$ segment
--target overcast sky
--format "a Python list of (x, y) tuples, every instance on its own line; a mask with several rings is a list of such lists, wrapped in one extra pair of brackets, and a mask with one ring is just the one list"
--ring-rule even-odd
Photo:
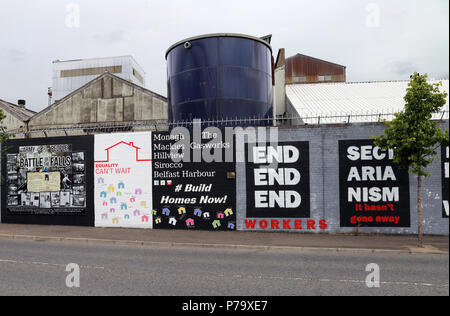
[[(301, 53), (347, 66), (347, 81), (364, 81), (408, 79), (411, 72), (429, 73), (430, 77), (441, 79), (449, 77), (449, 0), (319, 0), (313, 1), (291, 0), (70, 0), (1, 0), (0, 13), (0, 99), (16, 103), (18, 99), (26, 99), (28, 108), (39, 111), (47, 106), (47, 88), (52, 84), (52, 61), (58, 59), (62, 60), (123, 55), (132, 54), (146, 72), (146, 88), (166, 96), (166, 71), (165, 52), (170, 45), (185, 38), (202, 34), (223, 32), (248, 34), (259, 37), (268, 34), (273, 34), (272, 44), (275, 58), (279, 48), (285, 48), (287, 56)], [(72, 16), (76, 12), (70, 4), (76, 4), (79, 9), (79, 24)]]

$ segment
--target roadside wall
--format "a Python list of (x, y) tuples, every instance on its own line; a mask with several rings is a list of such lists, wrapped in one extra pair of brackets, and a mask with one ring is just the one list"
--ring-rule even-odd
[[(415, 176), (406, 174), (406, 183), (404, 171), (399, 171), (393, 166), (396, 182), (388, 173), (386, 181), (361, 181), (359, 187), (398, 188), (399, 192), (397, 204), (386, 201), (354, 203), (351, 209), (342, 210), (343, 203), (348, 199), (347, 183), (350, 176), (346, 152), (346, 141), (352, 140), (354, 145), (370, 146), (371, 140), (371, 135), (380, 135), (384, 128), (384, 124), (367, 124), (337, 125), (307, 127), (292, 129), (278, 129), (279, 142), (309, 142), (309, 167), (310, 171), (309, 180), (310, 191), (309, 200), (309, 217), (282, 217), (286, 209), (275, 208), (273, 212), (267, 212), (267, 217), (251, 217), (251, 212), (256, 206), (248, 203), (250, 194), (256, 194), (248, 188), (248, 163), (237, 163), (237, 191), (238, 230), (277, 231), (307, 232), (318, 233), (352, 233), (356, 231), (363, 233), (406, 234), (417, 234), (417, 194), (416, 190), (417, 180)], [(445, 166), (443, 160), (437, 160), (428, 168), (432, 175), (424, 180), (423, 189), (423, 204), (424, 230), (425, 234), (448, 235), (449, 231), (448, 215), (445, 216), (443, 195), (445, 183)], [(379, 215), (384, 220), (388, 220), (392, 217), (393, 222), (381, 223), (373, 223), (362, 222), (351, 227), (344, 227), (341, 222), (343, 213), (351, 215), (356, 216), (363, 216), (372, 215), (374, 221)], [(361, 177), (361, 167), (368, 166), (381, 167), (382, 173), (393, 164), (386, 158), (382, 160), (350, 161), (358, 168)], [(371, 207), (393, 204), (394, 210), (370, 212), (364, 212), (366, 204)], [(356, 203), (363, 207), (363, 211), (356, 211)], [(287, 188), (274, 185), (274, 190), (282, 190)], [(448, 128), (448, 121), (441, 124), (441, 128)], [(343, 153), (339, 154), (340, 143)], [(271, 190), (264, 186), (263, 190)], [(340, 169), (346, 170), (340, 174)]]
[[(2, 184), (1, 220), (8, 223), (53, 224), (148, 228), (179, 229), (282, 231), (305, 233), (350, 233), (417, 234), (417, 178), (393, 165), (391, 151), (384, 152), (374, 146), (370, 136), (382, 134), (384, 124), (366, 124), (310, 126), (288, 129), (278, 129), (277, 143), (272, 149), (270, 142), (241, 141), (243, 132), (237, 132), (235, 146), (236, 154), (246, 159), (240, 162), (229, 164), (196, 162), (172, 164), (170, 150), (179, 139), (185, 139), (184, 148), (208, 143), (211, 139), (191, 139), (189, 133), (172, 140), (167, 133), (131, 133), (107, 135), (14, 140), (7, 141), (8, 149), (2, 160), (2, 174), (5, 180)], [(441, 148), (437, 160), (428, 168), (432, 176), (423, 180), (423, 213), (425, 234), (448, 235), (448, 148)], [(48, 170), (41, 170), (41, 164), (35, 165), (38, 158), (57, 158)], [(122, 197), (127, 198), (127, 209), (111, 211), (111, 200), (115, 205)], [(264, 166), (271, 162), (264, 160), (269, 152), (279, 161), (272, 170)], [(120, 189), (133, 189), (119, 198), (111, 196)], [(216, 139), (217, 144), (231, 146), (230, 139)], [(21, 166), (20, 158), (27, 158), (32, 165)], [(58, 180), (60, 187), (58, 195), (53, 191)], [(48, 173), (49, 179), (39, 177), (39, 172)], [(32, 191), (28, 191), (30, 181), (34, 181)], [(145, 209), (133, 208), (135, 202), (141, 206)], [(262, 132), (269, 134), (270, 129), (261, 128)], [(448, 128), (448, 120), (440, 126)], [(106, 156), (110, 151), (117, 155)], [(96, 174), (98, 168), (104, 174)], [(256, 152), (257, 160), (251, 159)], [(27, 172), (35, 173), (29, 178)], [(114, 190), (107, 191), (112, 184)]]

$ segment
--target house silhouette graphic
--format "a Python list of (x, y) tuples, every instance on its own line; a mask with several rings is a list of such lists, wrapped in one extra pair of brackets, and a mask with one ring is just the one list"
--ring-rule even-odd
[(105, 150), (107, 154), (107, 159), (105, 160), (99, 161), (95, 161), (95, 163), (106, 163), (110, 162), (110, 151), (115, 148), (121, 145), (129, 146), (131, 148), (135, 150), (135, 155), (137, 163), (138, 162), (150, 162), (153, 160), (151, 159), (141, 159), (139, 155), (139, 151), (141, 148), (134, 145), (134, 142), (130, 142), (128, 143), (124, 141), (120, 141), (114, 145), (105, 149)]

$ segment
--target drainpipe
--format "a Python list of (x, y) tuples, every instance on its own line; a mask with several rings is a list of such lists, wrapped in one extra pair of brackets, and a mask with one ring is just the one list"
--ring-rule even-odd
[(30, 135), (29, 130), (30, 132), (29, 125), (29, 120), (27, 119), (28, 120), (24, 120), (26, 126), (25, 127), (25, 138), (31, 138)]

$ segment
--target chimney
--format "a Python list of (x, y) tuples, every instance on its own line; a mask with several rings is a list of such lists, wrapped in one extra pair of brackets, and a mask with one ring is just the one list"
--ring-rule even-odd
[(19, 99), (18, 102), (18, 107), (21, 108), (25, 109), (26, 103), (26, 101), (21, 99)]

